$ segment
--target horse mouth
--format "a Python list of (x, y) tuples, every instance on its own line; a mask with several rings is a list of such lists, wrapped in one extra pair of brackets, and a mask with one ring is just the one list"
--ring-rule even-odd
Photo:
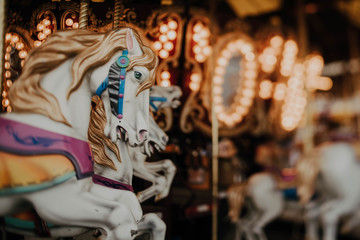
[(160, 145), (153, 141), (149, 141), (148, 144), (149, 154), (147, 155), (152, 155), (156, 152), (154, 151), (160, 152), (164, 150), (165, 148), (160, 146)]

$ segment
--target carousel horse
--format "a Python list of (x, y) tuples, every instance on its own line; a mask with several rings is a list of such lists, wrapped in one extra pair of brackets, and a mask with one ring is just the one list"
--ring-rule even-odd
[[(152, 182), (152, 186), (142, 191), (138, 192), (137, 196), (140, 202), (143, 202), (152, 197), (155, 196), (155, 201), (157, 201), (168, 196), (171, 184), (176, 172), (176, 167), (170, 159), (159, 160), (151, 162), (145, 161), (154, 153), (155, 149), (159, 152), (165, 150), (169, 138), (163, 130), (158, 125), (152, 116), (150, 119), (150, 133), (145, 145), (144, 151), (139, 151), (135, 148), (129, 150), (132, 154), (134, 173), (135, 176), (148, 181)], [(167, 87), (153, 86), (150, 90), (150, 105), (153, 111), (157, 111), (159, 109), (167, 107), (176, 108), (180, 105), (179, 99), (182, 94), (180, 87), (176, 86)], [(164, 173), (162, 175), (158, 172)]]
[(174, 86), (164, 87), (156, 85), (155, 85), (150, 88), (150, 103), (151, 109), (154, 113), (155, 112), (159, 109), (168, 107), (175, 108), (179, 107), (181, 103), (179, 99), (181, 97), (182, 93), (181, 88), (178, 86)]
[[(274, 169), (269, 167), (274, 162), (272, 154), (276, 147), (266, 146), (258, 147), (256, 155), (257, 162), (268, 166), (268, 170), (251, 175), (248, 180), (243, 183), (233, 185), (228, 188), (227, 193), (229, 208), (228, 215), (231, 221), (236, 223), (235, 239), (240, 240), (244, 234), (246, 240), (252, 240), (256, 239), (263, 240), (267, 239), (264, 228), (267, 224), (281, 216), (297, 221), (304, 221), (306, 228), (305, 234), (310, 240), (309, 236), (314, 236), (317, 222), (313, 221), (311, 217), (302, 215), (303, 210), (310, 212), (316, 211), (316, 205), (310, 204), (303, 206), (299, 203), (295, 192), (294, 175), (288, 174), (284, 175)], [(240, 218), (241, 209), (245, 204), (247, 208), (247, 214)]]
[[(297, 165), (298, 191), (299, 196), (302, 203), (306, 203), (313, 204), (317, 206), (318, 211), (309, 211), (308, 214), (316, 221), (321, 220), (323, 229), (322, 240), (336, 240), (338, 232), (337, 230), (340, 220), (348, 216), (353, 217), (358, 212), (360, 205), (360, 178), (359, 147), (348, 142), (329, 142), (320, 145), (314, 149), (308, 154), (302, 156)], [(349, 222), (345, 222), (342, 231), (353, 223), (351, 217)], [(317, 229), (315, 235), (311, 236), (311, 240), (319, 240)], [(311, 197), (315, 191), (318, 197), (316, 201), (312, 200)]]
[[(96, 105), (93, 109), (90, 122), (89, 133), (89, 139), (94, 155), (95, 162), (93, 180), (94, 184), (92, 186), (93, 192), (110, 200), (119, 201), (129, 206), (130, 209), (137, 209), (141, 215), (137, 215), (138, 229), (138, 235), (145, 231), (150, 231), (152, 235), (152, 240), (161, 240), (165, 239), (166, 225), (155, 213), (149, 213), (142, 215), (142, 210), (139, 201), (133, 191), (132, 185), (133, 169), (133, 159), (131, 159), (130, 149), (135, 149), (144, 152), (144, 148), (149, 144), (147, 139), (144, 144), (134, 147), (119, 139), (114, 145), (105, 135), (104, 131), (108, 118), (102, 101), (98, 98)], [(157, 125), (155, 121), (150, 121), (149, 134), (149, 138), (154, 135), (152, 124)], [(156, 145), (162, 145), (162, 139), (152, 139)], [(115, 192), (106, 192), (108, 188), (119, 190)], [(104, 100), (109, 96), (106, 93), (101, 95)]]
[[(99, 197), (92, 189), (93, 161), (87, 138), (90, 115), (91, 97), (98, 91), (108, 87), (112, 100), (107, 106), (117, 116), (107, 134), (113, 137), (113, 130), (127, 136), (129, 143), (135, 145), (142, 145), (146, 139), (148, 130), (147, 125), (149, 89), (154, 84), (154, 71), (157, 64), (157, 57), (151, 49), (143, 45), (137, 32), (126, 28), (106, 33), (95, 33), (83, 30), (60, 32), (55, 33), (41, 46), (28, 55), (22, 74), (12, 87), (9, 94), (13, 109), (13, 113), (1, 115), (0, 133), (1, 131), (0, 147), (1, 151), (0, 216), (9, 216), (32, 208), (42, 220), (60, 226), (71, 226), (101, 229), (106, 239), (132, 239), (138, 228), (136, 220), (137, 212), (120, 202)], [(47, 225), (39, 224), (42, 231), (47, 232)], [(109, 188), (106, 192), (116, 192)]]

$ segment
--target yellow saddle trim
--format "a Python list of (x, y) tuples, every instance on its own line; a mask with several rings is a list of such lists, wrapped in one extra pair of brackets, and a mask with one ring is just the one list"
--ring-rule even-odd
[(40, 184), (49, 181), (51, 181), (58, 177), (75, 171), (74, 167), (70, 160), (66, 157), (62, 155), (54, 154), (45, 155), (25, 156), (8, 153), (0, 151), (0, 189), (15, 187), (27, 186), (36, 184)]

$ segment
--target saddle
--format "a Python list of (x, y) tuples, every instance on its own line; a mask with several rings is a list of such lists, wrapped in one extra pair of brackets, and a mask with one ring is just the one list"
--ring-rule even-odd
[(36, 191), (53, 186), (63, 182), (75, 176), (79, 179), (93, 175), (93, 159), (89, 144), (85, 141), (45, 130), (12, 120), (0, 118), (0, 195), (4, 195)]

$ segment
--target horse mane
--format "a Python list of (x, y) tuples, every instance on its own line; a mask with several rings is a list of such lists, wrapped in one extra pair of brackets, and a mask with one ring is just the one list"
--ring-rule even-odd
[(296, 177), (298, 192), (300, 198), (300, 202), (304, 204), (308, 202), (311, 198), (315, 191), (315, 186), (316, 180), (320, 170), (320, 165), (321, 155), (319, 149), (314, 149), (308, 153), (303, 155), (298, 161), (296, 165)]
[(108, 166), (114, 170), (118, 170), (117, 169), (113, 161), (108, 155), (105, 150), (105, 144), (116, 156), (120, 163), (121, 161), (120, 153), (118, 148), (109, 138), (105, 136), (104, 131), (107, 121), (105, 110), (103, 102), (98, 96), (94, 96), (93, 101), (95, 105), (92, 109), (88, 132), (88, 137), (94, 158), (95, 163), (102, 165)]
[[(32, 113), (36, 113), (44, 115), (55, 121), (70, 125), (62, 113), (58, 101), (52, 93), (48, 92), (41, 88), (40, 82), (45, 74), (55, 69), (67, 60), (74, 58), (71, 69), (73, 80), (68, 90), (67, 98), (80, 87), (86, 74), (93, 69), (98, 67), (109, 61), (115, 52), (122, 50), (126, 48), (126, 28), (117, 30), (113, 30), (106, 33), (101, 33), (84, 30), (58, 31), (50, 36), (41, 46), (32, 50), (26, 59), (22, 74), (14, 83), (9, 92), (9, 98), (14, 112)], [(155, 83), (155, 70), (158, 63), (158, 59), (155, 53), (148, 47), (143, 45), (141, 38), (138, 32), (134, 30), (133, 32), (143, 52), (143, 56), (133, 57), (127, 69), (128, 70), (132, 69), (135, 65), (140, 65), (148, 68), (151, 73), (149, 80), (144, 82), (139, 86), (137, 94), (146, 89), (150, 88)]]

